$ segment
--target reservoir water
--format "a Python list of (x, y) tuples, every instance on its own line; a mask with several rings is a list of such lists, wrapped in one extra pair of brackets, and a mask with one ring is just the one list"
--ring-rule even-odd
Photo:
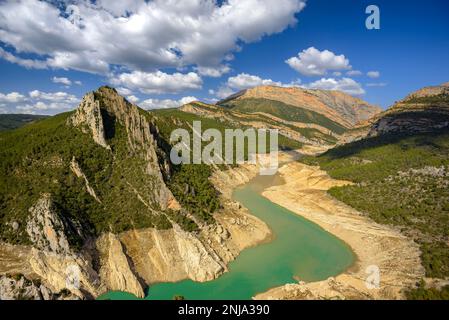
[[(317, 225), (280, 206), (273, 203), (260, 194), (267, 187), (283, 183), (278, 175), (274, 176), (258, 176), (245, 185), (235, 190), (233, 194), (233, 198), (249, 209), (251, 213), (265, 222), (272, 230), (274, 237), (272, 241), (245, 250), (233, 261), (229, 265), (229, 271), (218, 278), (211, 281), (202, 283), (186, 280), (174, 283), (160, 283), (152, 285), (148, 290), (146, 299), (173, 299), (177, 294), (188, 299), (249, 299), (258, 293), (264, 292), (271, 288), (300, 280), (308, 282), (323, 280), (341, 273), (351, 266), (354, 260), (354, 255), (348, 246), (343, 242)], [(136, 299), (133, 295), (122, 292), (109, 292), (99, 299)]]

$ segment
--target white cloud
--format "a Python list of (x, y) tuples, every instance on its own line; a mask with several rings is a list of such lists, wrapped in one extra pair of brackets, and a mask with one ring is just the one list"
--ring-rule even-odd
[(231, 70), (229, 66), (225, 65), (221, 66), (215, 67), (204, 67), (200, 66), (195, 68), (195, 69), (200, 75), (210, 77), (220, 77), (225, 74), (229, 72)]
[(196, 97), (192, 96), (188, 96), (181, 98), (179, 101), (181, 104), (182, 105), (195, 101), (199, 101), (198, 100)]
[[(258, 41), (265, 36), (281, 32), (296, 22), (295, 14), (301, 11), (306, 4), (301, 0), (229, 0), (220, 4), (213, 0), (172, 1), (160, 0), (149, 1), (139, 0), (112, 1), (68, 0), (54, 1), (6, 0), (0, 2), (0, 41), (14, 48), (12, 52), (0, 51), (0, 56), (9, 61), (30, 68), (43, 68), (48, 67), (77, 70), (105, 74), (111, 71), (111, 66), (122, 66), (131, 71), (141, 71), (152, 72), (162, 68), (195, 65), (209, 68), (218, 66), (232, 57), (232, 52), (240, 49), (239, 44)], [(38, 58), (30, 59), (22, 58), (24, 53), (34, 53)]]
[(235, 93), (236, 93), (236, 90), (230, 88), (226, 86), (223, 86), (219, 88), (215, 93), (218, 98), (222, 99), (226, 98)]
[(147, 109), (157, 109), (176, 108), (185, 104), (199, 100), (195, 97), (189, 96), (185, 97), (184, 97), (179, 100), (165, 99), (148, 99), (143, 101), (138, 105), (141, 107)]
[[(47, 63), (44, 61), (40, 61), (29, 59), (25, 59), (17, 57), (0, 47), (0, 57), (9, 62), (14, 63), (26, 68), (40, 69), (44, 69), (47, 68)], [(0, 41), (1, 39), (1, 28), (0, 30)], [(1, 19), (1, 14), (0, 17)]]
[(245, 73), (241, 73), (233, 77), (229, 77), (226, 83), (218, 88), (218, 90), (209, 90), (209, 94), (213, 95), (215, 94), (217, 98), (223, 99), (241, 90), (248, 89), (253, 87), (266, 85), (286, 87), (299, 86), (300, 82), (300, 79), (289, 83), (284, 83), (270, 79), (264, 79), (258, 76)]
[(308, 48), (299, 53), (297, 57), (291, 57), (285, 61), (290, 67), (302, 74), (308, 76), (321, 76), (326, 74), (330, 70), (338, 70), (351, 69), (348, 58), (347, 60), (344, 55), (337, 55), (332, 52), (328, 50), (320, 51), (313, 47)]
[(351, 70), (347, 72), (346, 71), (346, 75), (351, 76), (359, 76), (363, 74), (361, 71), (357, 70)]
[(227, 83), (228, 87), (240, 90), (249, 88), (262, 85), (268, 85), (281, 86), (282, 84), (281, 82), (277, 82), (270, 79), (263, 79), (258, 76), (248, 74), (244, 73), (242, 73), (238, 75), (233, 77), (228, 78)]
[(45, 100), (53, 102), (60, 102), (75, 103), (79, 101), (79, 99), (75, 96), (71, 94), (64, 92), (55, 92), (51, 93), (43, 92), (38, 90), (34, 90), (30, 92), (29, 91), (29, 95), (32, 99)]
[(64, 92), (45, 92), (37, 90), (33, 90), (26, 95), (16, 92), (12, 92), (8, 94), (4, 94), (0, 93), (0, 107), (3, 109), (4, 113), (20, 113), (43, 114), (54, 114), (73, 109), (79, 104), (80, 100), (75, 95)]
[(369, 71), (368, 73), (367, 71), (367, 76), (371, 78), (379, 78), (380, 76), (380, 72), (378, 71)]
[(186, 74), (179, 73), (169, 74), (159, 71), (150, 73), (138, 71), (135, 71), (131, 73), (122, 73), (110, 79), (111, 83), (118, 86), (124, 86), (128, 88), (135, 89), (147, 94), (178, 93), (186, 90), (201, 89), (202, 85), (202, 79), (196, 72), (190, 72)]
[(342, 76), (342, 73), (337, 71), (336, 71), (332, 73), (332, 75), (338, 77)]
[(117, 90), (117, 91), (120, 95), (125, 96), (132, 95), (133, 91), (129, 89), (124, 87), (119, 87), (115, 89)]
[(52, 78), (52, 82), (67, 85), (65, 86), (70, 86), (72, 83), (72, 81), (65, 77), (56, 77), (56, 76)]
[(13, 92), (6, 94), (0, 93), (0, 102), (12, 103), (16, 103), (25, 101), (26, 99), (27, 98), (23, 95), (17, 92)]
[(47, 113), (49, 112), (54, 113), (58, 113), (72, 109), (76, 106), (74, 105), (69, 103), (63, 102), (49, 102), (39, 101), (32, 104), (30, 104), (20, 105), (15, 108), (18, 110), (27, 113)]
[(78, 80), (73, 82), (77, 85), (82, 85), (82, 82)]
[(132, 103), (136, 104), (140, 99), (134, 95), (130, 95), (125, 98)]
[(365, 91), (360, 84), (352, 79), (348, 78), (337, 79), (331, 78), (323, 78), (317, 81), (301, 86), (308, 89), (336, 90), (341, 91), (348, 94), (353, 95), (361, 95), (365, 94)]

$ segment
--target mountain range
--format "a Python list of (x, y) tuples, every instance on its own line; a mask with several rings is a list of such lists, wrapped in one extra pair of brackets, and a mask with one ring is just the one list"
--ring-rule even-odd
[[(122, 97), (112, 87), (102, 87), (85, 95), (76, 110), (43, 119), (28, 117), (8, 127), (18, 127), (0, 133), (0, 298), (47, 299), (90, 299), (112, 290), (126, 291), (143, 298), (146, 285), (163, 281), (176, 281), (187, 278), (199, 281), (212, 280), (227, 270), (227, 265), (245, 248), (264, 240), (269, 232), (265, 224), (229, 198), (230, 191), (237, 183), (230, 167), (199, 165), (173, 165), (169, 160), (171, 131), (176, 128), (191, 130), (192, 121), (201, 119), (203, 128), (277, 128), (280, 133), (279, 143), (282, 150), (297, 150), (312, 146), (328, 151), (316, 157), (307, 157), (301, 161), (320, 166), (333, 177), (354, 181), (355, 185), (334, 188), (329, 191), (331, 195), (368, 215), (377, 222), (399, 226), (405, 235), (414, 239), (422, 247), (422, 261), (428, 277), (444, 279), (449, 276), (448, 191), (447, 184), (449, 157), (449, 87), (448, 83), (415, 91), (385, 111), (362, 100), (337, 91), (314, 90), (265, 86), (244, 90), (212, 105), (197, 101), (173, 109), (146, 111)], [(72, 269), (77, 270), (79, 286), (68, 286), (64, 276)]]

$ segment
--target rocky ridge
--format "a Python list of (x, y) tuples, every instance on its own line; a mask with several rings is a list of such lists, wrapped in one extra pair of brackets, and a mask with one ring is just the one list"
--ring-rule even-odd
[(297, 107), (317, 112), (338, 123), (347, 128), (351, 128), (360, 121), (366, 120), (381, 112), (381, 108), (370, 105), (362, 100), (338, 91), (320, 90), (312, 90), (294, 87), (259, 86), (250, 89), (244, 90), (217, 103), (218, 105), (223, 104), (232, 100), (241, 100), (251, 98), (260, 98), (278, 101)]

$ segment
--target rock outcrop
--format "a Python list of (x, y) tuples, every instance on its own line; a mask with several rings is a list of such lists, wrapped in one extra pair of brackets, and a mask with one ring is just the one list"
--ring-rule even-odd
[(410, 94), (403, 99), (397, 102), (387, 110), (359, 123), (353, 128), (342, 135), (339, 140), (339, 144), (343, 144), (348, 143), (369, 137), (374, 137), (389, 134), (404, 134), (408, 135), (420, 133), (427, 133), (449, 128), (449, 83), (445, 83), (441, 85), (426, 87), (418, 90)]
[(295, 87), (260, 86), (244, 90), (223, 100), (216, 104), (223, 104), (233, 100), (240, 100), (252, 98), (259, 98), (283, 102), (285, 104), (313, 111), (321, 114), (347, 128), (351, 128), (357, 123), (361, 121), (366, 120), (381, 112), (379, 107), (373, 106), (362, 100), (338, 91), (320, 90), (312, 90)]
[(140, 298), (144, 298), (144, 291), (142, 285), (139, 280), (131, 269), (129, 257), (125, 254), (124, 249), (122, 244), (116, 235), (109, 233), (101, 236), (97, 241), (97, 247), (99, 251), (101, 260), (100, 275), (101, 279), (110, 290), (119, 291), (123, 291), (131, 293)]
[(69, 242), (67, 236), (68, 230), (67, 222), (64, 222), (62, 218), (57, 213), (52, 203), (51, 196), (48, 194), (44, 194), (37, 202), (34, 206), (29, 209), (30, 215), (27, 222), (26, 230), (34, 247), (44, 251), (51, 252), (58, 254), (69, 254), (71, 251)]
[(89, 194), (98, 202), (101, 203), (100, 199), (99, 199), (94, 190), (90, 185), (90, 184), (86, 176), (80, 167), (78, 163), (75, 158), (74, 156), (70, 164), (70, 168), (75, 175), (79, 178), (82, 178), (85, 182), (86, 189)]
[(95, 94), (92, 92), (85, 95), (82, 100), (74, 115), (68, 119), (68, 123), (74, 126), (80, 127), (82, 131), (86, 133), (90, 131), (95, 142), (107, 149), (111, 149), (110, 148), (106, 141), (103, 120), (101, 113), (100, 106), (100, 102), (95, 99)]
[[(152, 202), (163, 210), (170, 206), (177, 209), (176, 200), (166, 185), (163, 177), (169, 175), (170, 167), (167, 156), (159, 152), (158, 141), (158, 129), (147, 114), (142, 113), (137, 106), (129, 102), (117, 93), (115, 89), (107, 87), (101, 87), (97, 91), (89, 93), (84, 97), (77, 110), (68, 120), (68, 124), (77, 127), (84, 132), (89, 131), (94, 141), (106, 149), (112, 150), (108, 143), (108, 139), (112, 139), (116, 134), (116, 124), (124, 128), (130, 154), (129, 157), (142, 158), (146, 162), (145, 171), (152, 178), (148, 179), (148, 183), (153, 183)], [(79, 174), (81, 170), (77, 170), (76, 166), (72, 165), (72, 169)], [(88, 189), (89, 193), (94, 194), (93, 189)]]
[(409, 134), (431, 132), (449, 127), (449, 97), (447, 102), (440, 102), (435, 104), (419, 103), (406, 103), (402, 102), (398, 103), (384, 113), (372, 120), (372, 124), (369, 129), (368, 137), (376, 136), (391, 133), (405, 133)]
[(12, 277), (8, 276), (0, 276), (0, 300), (48, 300), (56, 298), (56, 297), (48, 288), (43, 285), (32, 281), (27, 279), (23, 276), (16, 276)]

